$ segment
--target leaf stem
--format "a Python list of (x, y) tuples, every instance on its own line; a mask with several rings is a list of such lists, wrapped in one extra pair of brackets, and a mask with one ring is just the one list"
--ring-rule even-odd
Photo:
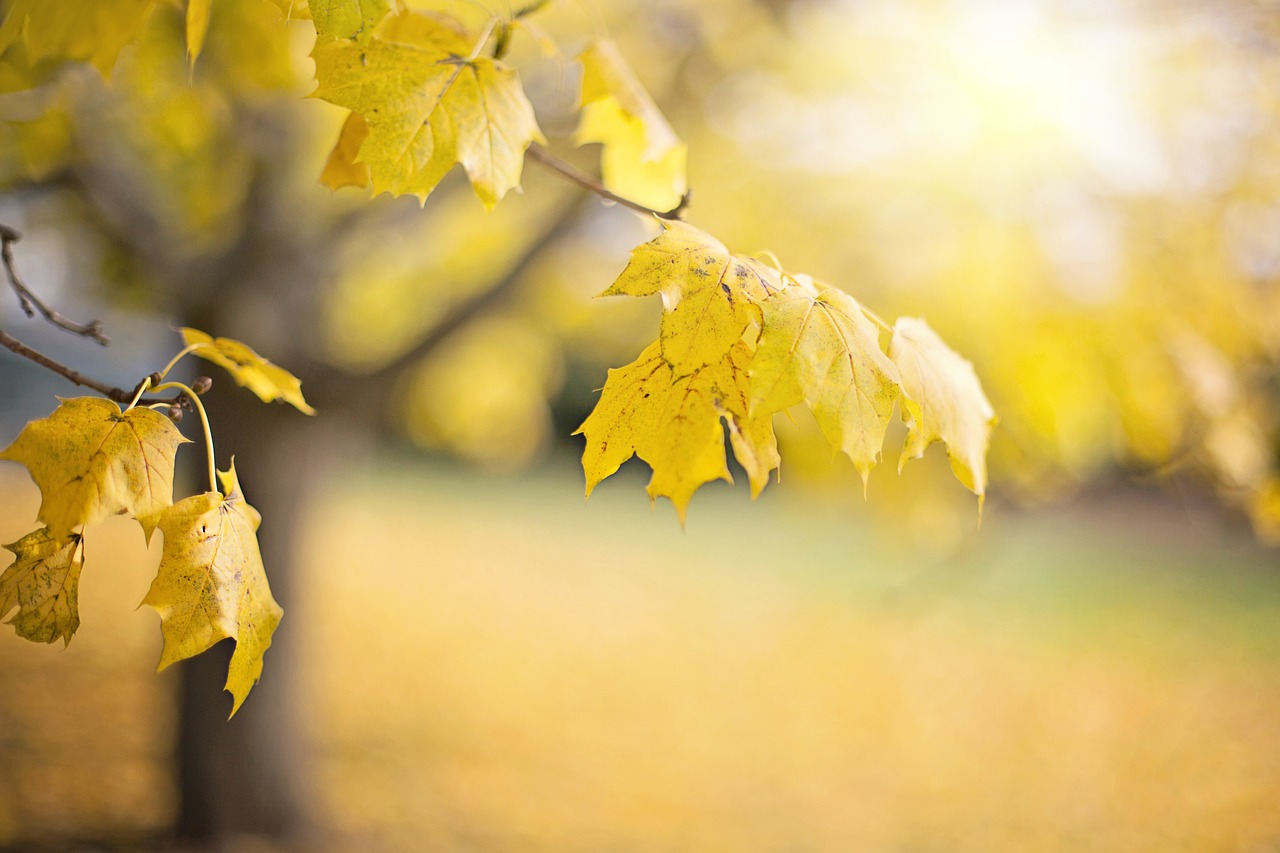
[[(11, 352), (61, 376), (76, 385), (91, 389), (120, 404), (128, 404), (133, 398), (138, 388), (128, 390), (112, 386), (82, 374), (27, 346), (0, 329), (0, 345)], [(176, 400), (150, 400), (140, 401), (147, 404), (162, 402), (173, 404)]]
[(864, 314), (886, 331), (892, 334), (895, 329), (891, 326), (876, 313), (864, 305), (859, 300), (858, 304)]
[(667, 211), (659, 211), (613, 193), (593, 178), (566, 162), (552, 155), (535, 143), (529, 146), (526, 153), (530, 159), (549, 170), (610, 202), (618, 204), (640, 213), (666, 220), (680, 220), (688, 206), (690, 198), (689, 192), (684, 195), (677, 206)]
[(467, 58), (466, 62), (472, 62), (478, 58), (498, 22), (498, 18), (491, 18), (487, 23), (471, 53)]
[(162, 381), (182, 358), (198, 349), (202, 344), (197, 343), (187, 345), (172, 358), (158, 374)]
[(208, 470), (210, 485), (210, 491), (221, 492), (218, 486), (213, 438), (206, 411), (198, 396), (191, 388), (179, 382), (171, 381), (157, 384), (153, 390), (178, 389), (192, 403), (200, 418), (204, 435), (208, 460)]
[(152, 381), (151, 376), (146, 376), (139, 385), (137, 390), (133, 398), (125, 410), (126, 412), (137, 406), (140, 400), (147, 389), (151, 387)]

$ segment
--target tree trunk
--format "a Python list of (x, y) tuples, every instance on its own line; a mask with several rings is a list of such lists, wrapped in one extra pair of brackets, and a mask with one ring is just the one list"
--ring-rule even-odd
[(263, 514), (259, 541), (273, 594), (286, 613), (264, 658), (264, 675), (234, 718), (228, 720), (232, 699), (223, 689), (233, 643), (228, 640), (202, 655), (182, 663), (178, 748), (180, 807), (177, 834), (184, 842), (219, 843), (246, 836), (298, 843), (308, 836), (312, 817), (305, 804), (316, 801), (306, 789), (305, 744), (299, 693), (300, 624), (288, 618), (306, 571), (297, 565), (300, 526), (307, 502), (331, 454), (322, 425), (289, 410), (263, 404), (244, 390), (224, 382), (220, 393), (208, 395), (221, 467), (234, 455), (246, 499)]

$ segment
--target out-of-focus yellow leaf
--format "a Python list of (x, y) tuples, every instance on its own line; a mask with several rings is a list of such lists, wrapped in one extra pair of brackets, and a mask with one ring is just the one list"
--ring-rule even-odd
[(1254, 416), (1240, 408), (1209, 422), (1203, 438), (1204, 456), (1219, 481), (1230, 487), (1254, 487), (1267, 480), (1272, 470), (1272, 453), (1268, 435)]
[(1280, 477), (1273, 476), (1259, 488), (1253, 492), (1247, 506), (1256, 534), (1262, 541), (1272, 546), (1280, 546)]
[(202, 49), (208, 29), (211, 10), (212, 0), (188, 0), (185, 21), (188, 62), (193, 68)]
[(309, 9), (318, 35), (327, 38), (352, 39), (374, 26), (386, 16), (390, 8), (389, 0), (310, 0)]
[(803, 402), (809, 406), (829, 444), (849, 455), (866, 484), (870, 471), (879, 459), (886, 430), (900, 392), (899, 371), (880, 348), (878, 328), (853, 298), (833, 287), (819, 291), (804, 277), (795, 277), (795, 283), (762, 302), (762, 331), (751, 367), (752, 412), (765, 416)]
[(902, 399), (903, 417), (909, 429), (899, 464), (900, 469), (908, 460), (920, 457), (931, 442), (942, 440), (946, 445), (952, 469), (959, 480), (982, 500), (986, 484), (986, 455), (990, 432), (996, 420), (995, 412), (987, 399), (971, 363), (950, 349), (921, 318), (899, 318), (895, 324), (887, 354), (898, 368), (904, 394)]
[(575, 433), (587, 437), (583, 459), (587, 495), (634, 454), (649, 464), (653, 472), (647, 490), (652, 500), (663, 495), (671, 500), (683, 525), (692, 495), (702, 484), (720, 479), (732, 482), (725, 455), (722, 417), (729, 421), (735, 454), (746, 469), (757, 494), (779, 462), (770, 420), (749, 420), (746, 413), (746, 368), (751, 352), (745, 344), (737, 343), (732, 354), (720, 364), (702, 366), (683, 376), (676, 376), (661, 354), (659, 342), (654, 342), (630, 365), (611, 370), (600, 398), (592, 413)]
[(469, 323), (413, 371), (401, 394), (408, 438), (424, 446), (448, 451), (491, 470), (513, 470), (531, 463), (553, 436), (548, 398), (560, 384), (562, 365), (556, 343), (524, 318), (493, 316)]
[(47, 528), (41, 528), (4, 547), (15, 554), (15, 560), (0, 576), (0, 618), (16, 606), (18, 610), (9, 620), (20, 637), (36, 642), (51, 643), (61, 637), (67, 645), (79, 626), (78, 605), (78, 583), (83, 563), (80, 534), (71, 534), (63, 538), (52, 537)]
[(232, 463), (230, 472), (219, 472), (223, 493), (207, 492), (184, 499), (161, 514), (159, 525), (164, 535), (163, 554), (158, 572), (143, 602), (159, 612), (164, 643), (159, 669), (203, 652), (224, 638), (234, 638), (236, 646), (230, 664), (225, 689), (234, 695), (233, 716), (261, 675), (264, 654), (284, 613), (270, 592), (256, 537), (261, 516), (244, 498)]
[(174, 459), (178, 446), (186, 441), (169, 419), (147, 408), (136, 408), (123, 413), (115, 402), (103, 398), (88, 397), (67, 399), (48, 417), (29, 423), (0, 458), (24, 464), (43, 495), (38, 516), (55, 539), (64, 539), (78, 526), (94, 523), (114, 514), (129, 512), (141, 523), (148, 539), (162, 510), (171, 505)]
[(373, 193), (415, 194), (424, 200), (455, 164), (462, 164), (478, 197), (490, 209), (510, 190), (519, 187), (525, 150), (531, 142), (544, 140), (515, 72), (493, 59), (470, 56), (477, 36), (446, 15), (406, 12), (386, 18), (369, 39), (363, 41), (319, 39), (313, 52), (319, 86), (314, 95), (362, 114), (369, 131), (359, 149), (358, 162), (368, 165)]
[(338, 141), (330, 154), (320, 177), (320, 184), (336, 190), (347, 186), (366, 187), (370, 184), (370, 170), (368, 164), (357, 161), (359, 151), (369, 133), (369, 128), (362, 115), (354, 112), (349, 114), (341, 130)]
[(575, 135), (576, 144), (599, 142), (603, 145), (601, 171), (604, 185), (614, 193), (658, 210), (674, 209), (687, 191), (687, 146), (679, 138), (611, 41), (598, 39), (578, 57), (583, 66), (580, 122)]
[(14, 0), (0, 28), (0, 53), (20, 37), (25, 41), (29, 61), (33, 63), (43, 59), (79, 61), (89, 62), (105, 76), (109, 74), (122, 48), (138, 36), (155, 4), (155, 0), (114, 0), (110, 2), (86, 2), (82, 0)]
[(653, 240), (634, 249), (626, 269), (602, 295), (662, 295), (664, 310), (660, 335), (661, 353), (678, 377), (704, 366), (721, 363), (759, 313), (752, 300), (761, 300), (784, 287), (779, 273), (754, 259), (731, 254), (723, 244), (710, 235), (682, 222), (664, 222), (664, 231)]
[(265, 402), (282, 400), (311, 416), (316, 412), (304, 399), (300, 389), (300, 381), (289, 372), (265, 359), (242, 342), (225, 337), (214, 338), (196, 329), (184, 327), (180, 329), (185, 344), (192, 348), (192, 353), (222, 367), (230, 373), (237, 384), (247, 388)]

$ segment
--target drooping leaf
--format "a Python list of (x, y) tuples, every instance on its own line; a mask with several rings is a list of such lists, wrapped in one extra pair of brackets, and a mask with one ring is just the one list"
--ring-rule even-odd
[(171, 504), (175, 453), (179, 445), (187, 441), (167, 418), (149, 409), (139, 407), (123, 413), (117, 404), (99, 397), (65, 399), (49, 417), (29, 423), (10, 446), (0, 452), (0, 458), (25, 464), (43, 497), (38, 516), (55, 539), (65, 539), (73, 529), (118, 513), (129, 513), (139, 520), (149, 538), (158, 515)]
[(0, 28), (0, 54), (21, 37), (25, 41), (28, 59), (32, 64), (43, 59), (89, 62), (105, 76), (109, 74), (122, 48), (137, 37), (156, 3), (155, 0), (114, 0), (110, 2), (86, 2), (82, 0), (13, 0)]
[(626, 269), (602, 295), (662, 296), (664, 307), (660, 335), (661, 353), (678, 377), (704, 366), (720, 364), (759, 313), (753, 304), (783, 287), (779, 273), (754, 259), (731, 254), (723, 244), (710, 235), (682, 222), (664, 222), (664, 231), (653, 240), (634, 249)]
[(575, 433), (587, 437), (583, 459), (587, 494), (635, 454), (653, 468), (647, 490), (652, 500), (664, 495), (672, 501), (683, 525), (691, 495), (703, 484), (720, 478), (732, 482), (725, 455), (722, 417), (728, 421), (735, 454), (748, 472), (756, 495), (779, 460), (770, 421), (749, 421), (746, 412), (746, 365), (751, 355), (745, 344), (737, 344), (734, 353), (721, 364), (701, 367), (683, 376), (675, 376), (655, 341), (631, 364), (611, 371), (594, 411)]
[(386, 16), (390, 9), (389, 0), (310, 0), (309, 9), (318, 35), (328, 38), (351, 39), (371, 29)]
[(516, 73), (498, 61), (472, 54), (477, 36), (446, 15), (408, 11), (387, 17), (367, 40), (318, 39), (313, 54), (319, 86), (314, 95), (361, 114), (368, 129), (355, 162), (367, 164), (373, 193), (416, 194), (423, 200), (456, 164), (462, 164), (480, 200), (490, 209), (510, 190), (519, 186), (525, 150), (531, 142), (544, 140)]
[(222, 367), (230, 373), (237, 384), (247, 388), (265, 402), (283, 400), (308, 415), (315, 414), (315, 410), (306, 402), (300, 389), (300, 381), (289, 372), (265, 359), (244, 343), (233, 339), (222, 337), (215, 338), (196, 329), (185, 327), (179, 330), (186, 345), (193, 348), (192, 353)]
[(187, 0), (187, 6), (185, 22), (187, 53), (189, 65), (193, 68), (202, 49), (208, 29), (211, 10), (212, 0)]
[(15, 554), (15, 558), (0, 577), (0, 617), (6, 616), (15, 605), (19, 609), (9, 620), (20, 637), (36, 642), (51, 643), (61, 637), (67, 645), (79, 626), (78, 605), (78, 584), (83, 562), (80, 534), (70, 534), (63, 538), (52, 537), (47, 528), (41, 528), (4, 547)]
[(583, 67), (580, 122), (574, 137), (576, 144), (603, 143), (601, 173), (605, 187), (619, 195), (658, 210), (667, 210), (677, 207), (688, 188), (686, 175), (687, 147), (679, 138), (611, 41), (598, 39), (578, 57)]
[(320, 177), (321, 184), (335, 190), (345, 187), (367, 187), (370, 182), (370, 172), (368, 164), (357, 161), (359, 151), (369, 133), (369, 128), (362, 115), (353, 112), (349, 114), (342, 127), (338, 141), (330, 154)]
[(762, 330), (751, 367), (752, 413), (771, 414), (803, 402), (809, 407), (829, 444), (848, 455), (866, 483), (869, 472), (879, 459), (885, 433), (900, 392), (898, 370), (880, 348), (878, 328), (852, 297), (832, 287), (819, 291), (806, 277), (796, 276), (795, 283), (760, 303), (763, 314)]
[(950, 349), (921, 318), (899, 318), (895, 324), (887, 354), (898, 367), (904, 392), (903, 417), (908, 427), (908, 435), (900, 458), (899, 469), (910, 459), (919, 458), (931, 442), (943, 441), (946, 445), (952, 469), (959, 480), (982, 500), (986, 484), (986, 455), (990, 433), (997, 417), (985, 395), (971, 363)]
[(262, 674), (263, 656), (284, 613), (270, 592), (256, 537), (261, 516), (243, 497), (233, 465), (228, 473), (218, 472), (224, 493), (208, 492), (186, 498), (165, 511), (158, 522), (165, 539), (158, 573), (143, 602), (159, 612), (164, 643), (159, 669), (203, 652), (222, 639), (234, 638), (236, 647), (230, 662), (226, 688), (234, 696), (233, 715)]

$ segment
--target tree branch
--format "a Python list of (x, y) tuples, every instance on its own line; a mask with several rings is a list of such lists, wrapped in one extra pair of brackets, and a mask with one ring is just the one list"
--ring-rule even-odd
[(27, 317), (34, 317), (37, 311), (49, 322), (57, 327), (76, 335), (92, 339), (104, 346), (109, 343), (109, 339), (103, 334), (101, 321), (93, 320), (86, 324), (77, 323), (68, 319), (39, 299), (23, 282), (17, 271), (11, 246), (21, 239), (21, 233), (9, 226), (0, 224), (0, 256), (9, 281), (19, 300), (19, 304)]
[(459, 303), (430, 330), (416, 345), (379, 369), (375, 375), (392, 375), (429, 355), (470, 321), (506, 298), (523, 279), (524, 275), (543, 251), (565, 234), (575, 222), (580, 208), (579, 204), (569, 203), (553, 215), (551, 223), (513, 262), (502, 279), (491, 287)]
[[(132, 391), (108, 385), (78, 372), (27, 346), (0, 329), (0, 345), (14, 353), (69, 380), (74, 384), (94, 390), (118, 403), (129, 404), (141, 386), (141, 381)], [(178, 402), (179, 398), (171, 399), (151, 399), (139, 401), (146, 405), (162, 403), (172, 404)]]
[(681, 219), (690, 202), (690, 193), (686, 192), (677, 206), (667, 211), (660, 211), (647, 207), (629, 199), (614, 194), (593, 178), (577, 169), (570, 164), (550, 154), (540, 146), (535, 143), (529, 146), (526, 153), (530, 159), (549, 170), (608, 201), (618, 204), (640, 213), (654, 216), (666, 220), (676, 220)]

